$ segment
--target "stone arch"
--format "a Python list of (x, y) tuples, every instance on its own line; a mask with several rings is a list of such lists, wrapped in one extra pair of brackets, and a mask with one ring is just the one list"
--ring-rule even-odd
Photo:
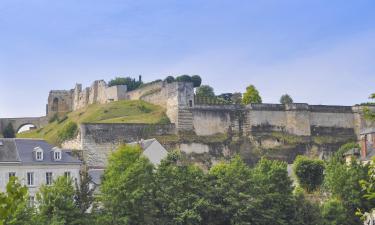
[(19, 125), (17, 126), (19, 127), (15, 127), (15, 132), (16, 134), (19, 133), (19, 132), (24, 126), (31, 125), (35, 127), (35, 129), (36, 129), (40, 128), (35, 124), (30, 122), (27, 122), (23, 123)]
[(53, 99), (52, 106), (51, 110), (54, 112), (58, 112), (59, 99), (56, 97)]

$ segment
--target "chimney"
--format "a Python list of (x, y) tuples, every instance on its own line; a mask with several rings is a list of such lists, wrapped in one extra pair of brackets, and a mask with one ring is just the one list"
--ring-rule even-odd
[(367, 154), (367, 135), (365, 134), (361, 139), (361, 158), (364, 159), (366, 158)]

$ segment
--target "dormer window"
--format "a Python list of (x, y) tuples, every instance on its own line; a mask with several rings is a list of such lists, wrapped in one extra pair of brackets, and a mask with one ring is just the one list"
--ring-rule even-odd
[(53, 151), (53, 157), (54, 161), (60, 161), (62, 157), (62, 154), (60, 149), (56, 148), (54, 148)]
[(35, 149), (34, 147), (35, 160), (38, 161), (43, 161), (43, 149), (39, 148), (41, 147), (36, 147)]

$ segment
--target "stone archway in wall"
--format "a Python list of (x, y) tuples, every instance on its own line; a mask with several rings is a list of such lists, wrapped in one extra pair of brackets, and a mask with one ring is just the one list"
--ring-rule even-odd
[(20, 125), (16, 128), (15, 127), (15, 131), (16, 135), (18, 133), (20, 133), (36, 129), (40, 128), (38, 126), (32, 123), (25, 123)]
[(52, 105), (51, 111), (54, 112), (58, 112), (58, 108), (59, 100), (56, 96), (53, 100)]

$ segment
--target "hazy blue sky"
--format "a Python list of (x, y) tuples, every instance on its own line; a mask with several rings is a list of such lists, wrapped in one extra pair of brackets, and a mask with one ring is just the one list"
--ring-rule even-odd
[(375, 90), (375, 0), (246, 0), (242, 1), (196, 0), (135, 1), (116, 0), (0, 0), (0, 117), (44, 115), (49, 89), (70, 89), (78, 82), (86, 86), (96, 79), (108, 80), (121, 75), (143, 76), (146, 82), (169, 75), (190, 74), (200, 74), (206, 83), (214, 87), (216, 93), (243, 91), (248, 84), (254, 84), (260, 91), (264, 102), (275, 103), (283, 93), (289, 93), (296, 102), (306, 102), (312, 104), (339, 104), (348, 105), (368, 101), (367, 97)]

